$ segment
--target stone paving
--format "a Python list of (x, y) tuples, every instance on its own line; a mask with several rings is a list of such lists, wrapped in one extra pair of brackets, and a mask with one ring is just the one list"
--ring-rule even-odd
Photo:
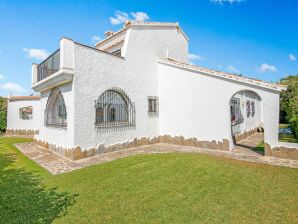
[(259, 152), (252, 150), (262, 142), (264, 141), (264, 133), (258, 132), (257, 132), (252, 135), (242, 140), (236, 145), (235, 144), (234, 152), (243, 153), (251, 155), (264, 155), (264, 152), (258, 151)]
[(249, 154), (241, 153), (233, 151), (222, 151), (205, 149), (183, 146), (173, 145), (161, 143), (144, 146), (137, 147), (114, 152), (106, 153), (91, 157), (75, 161), (69, 160), (53, 152), (39, 146), (31, 142), (32, 143), (19, 143), (14, 145), (29, 158), (33, 160), (39, 164), (51, 173), (54, 174), (59, 174), (68, 172), (93, 165), (107, 162), (126, 157), (131, 156), (142, 154), (167, 153), (175, 152), (190, 153), (198, 153), (227, 158), (250, 162), (286, 167), (294, 168), (298, 168), (298, 160), (291, 160), (283, 159), (272, 157), (265, 157), (258, 154)]

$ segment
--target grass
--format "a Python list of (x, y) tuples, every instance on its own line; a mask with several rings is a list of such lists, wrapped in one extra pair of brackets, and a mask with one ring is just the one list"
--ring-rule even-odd
[[(294, 134), (279, 134), (279, 141), (282, 142), (297, 143), (298, 143), (298, 139), (296, 138)], [(279, 128), (289, 128), (290, 125), (288, 124), (281, 124), (280, 123)]]
[(257, 145), (253, 150), (253, 151), (260, 152), (264, 153), (264, 142), (263, 141)]
[(179, 153), (144, 155), (130, 157), (103, 164), (93, 166), (61, 175), (51, 175), (35, 163), (29, 160), (14, 147), (11, 143), (29, 141), (24, 139), (0, 137), (0, 220), (5, 223), (148, 223), (298, 223), (298, 170), (294, 169), (255, 164), (191, 153), (187, 154)]

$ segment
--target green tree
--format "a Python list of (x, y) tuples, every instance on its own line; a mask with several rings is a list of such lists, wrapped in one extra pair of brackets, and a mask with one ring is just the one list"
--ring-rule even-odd
[(2, 97), (0, 97), (0, 132), (4, 132), (6, 130), (7, 120), (7, 99)]
[(282, 92), (281, 95), (281, 114), (284, 115), (284, 121), (289, 122), (297, 138), (298, 138), (298, 75), (295, 76), (288, 76), (282, 79), (281, 79), (280, 83), (287, 86), (287, 90)]

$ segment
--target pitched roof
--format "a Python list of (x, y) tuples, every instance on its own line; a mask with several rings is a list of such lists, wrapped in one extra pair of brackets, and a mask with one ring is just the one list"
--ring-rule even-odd
[(186, 63), (178, 62), (174, 60), (170, 59), (166, 59), (160, 58), (158, 61), (163, 64), (166, 64), (174, 66), (180, 68), (202, 73), (217, 77), (223, 78), (240, 82), (252, 85), (263, 87), (265, 88), (279, 91), (286, 90), (286, 86), (274, 83), (272, 83), (256, 79), (241, 76), (233, 74), (215, 70), (199, 66), (191, 65)]
[(177, 27), (181, 32), (188, 42), (189, 38), (187, 36), (180, 27), (178, 23), (162, 22), (142, 22), (132, 21), (128, 21), (124, 26), (123, 28), (115, 32), (111, 35), (107, 37), (94, 45), (97, 47), (98, 47), (104, 43), (112, 38), (124, 33), (126, 30), (132, 26), (148, 26), (165, 27)]
[(39, 100), (42, 98), (39, 96), (12, 96), (7, 99), (10, 101), (26, 101), (35, 100)]

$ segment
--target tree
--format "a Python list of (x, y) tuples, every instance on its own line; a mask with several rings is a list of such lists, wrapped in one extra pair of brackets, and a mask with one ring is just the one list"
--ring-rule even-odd
[(284, 115), (284, 121), (289, 122), (297, 138), (298, 138), (298, 75), (295, 76), (288, 76), (282, 79), (281, 79), (280, 83), (287, 86), (287, 90), (282, 92), (281, 95), (281, 114)]
[(4, 132), (6, 130), (7, 120), (7, 99), (2, 97), (0, 97), (0, 132)]

